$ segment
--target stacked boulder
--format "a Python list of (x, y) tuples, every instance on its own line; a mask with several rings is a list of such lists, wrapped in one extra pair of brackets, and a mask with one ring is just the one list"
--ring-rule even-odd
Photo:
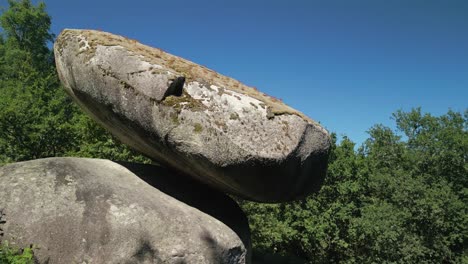
[(248, 263), (250, 239), (247, 220), (235, 202), (227, 196), (182, 175), (159, 166), (112, 162), (108, 160), (76, 158), (49, 158), (11, 164), (0, 168), (0, 205), (2, 209), (4, 240), (22, 247), (33, 245), (36, 259), (38, 263), (189, 263)]
[[(93, 262), (140, 263), (250, 263), (250, 240), (247, 221), (243, 213), (225, 193), (260, 202), (282, 202), (301, 198), (319, 189), (325, 175), (330, 141), (328, 133), (317, 123), (278, 100), (197, 64), (126, 38), (108, 33), (90, 30), (64, 30), (59, 36), (54, 46), (58, 73), (61, 81), (68, 94), (93, 118), (123, 142), (162, 165), (158, 166), (116, 163), (95, 159), (55, 158), (14, 164), (0, 168), (0, 201), (7, 201), (5, 231), (21, 243), (36, 243), (50, 250), (39, 250), (38, 258), (49, 263)], [(66, 244), (64, 254), (56, 253)]]

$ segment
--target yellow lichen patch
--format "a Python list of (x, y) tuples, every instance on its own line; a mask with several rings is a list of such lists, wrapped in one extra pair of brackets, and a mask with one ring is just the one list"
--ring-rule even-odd
[(178, 114), (177, 112), (171, 112), (169, 116), (170, 116), (170, 118), (175, 125), (179, 125), (180, 124)]
[(166, 97), (163, 101), (162, 99), (161, 104), (167, 106), (171, 107), (180, 113), (181, 109), (189, 109), (192, 111), (201, 111), (206, 109), (206, 106), (199, 100), (193, 98), (184, 90), (181, 96), (173, 96), (173, 95)]
[(239, 120), (239, 115), (238, 114), (234, 112), (235, 113), (231, 113), (230, 118), (230, 120)]
[(214, 123), (219, 128), (224, 132), (226, 132), (228, 128), (227, 124), (224, 122), (219, 120), (215, 120)]
[(133, 40), (123, 37), (100, 31), (90, 30), (76, 30), (64, 29), (57, 40), (58, 50), (60, 51), (63, 44), (70, 35), (80, 36), (85, 36), (90, 46), (89, 54), (91, 57), (98, 45), (107, 46), (120, 46), (142, 57), (147, 62), (164, 66), (166, 70), (180, 76), (184, 76), (188, 82), (195, 80), (203, 80), (204, 82), (238, 92), (254, 98), (262, 102), (267, 105), (273, 115), (291, 114), (296, 115), (313, 124), (318, 124), (302, 113), (293, 109), (277, 99), (260, 92), (252, 87), (247, 86), (232, 78), (220, 74), (203, 66), (199, 65), (177, 56), (165, 52), (159, 49), (150, 47)]
[(194, 126), (194, 131), (195, 133), (199, 133), (202, 132), (203, 128), (201, 124), (199, 123), (195, 123)]
[(57, 38), (57, 39), (54, 45), (55, 45), (56, 50), (58, 51), (61, 56), (62, 54), (63, 49), (66, 44), (67, 40), (69, 40), (72, 35), (73, 37), (73, 35), (72, 31), (68, 30), (63, 30), (65, 31), (62, 31), (59, 38)]

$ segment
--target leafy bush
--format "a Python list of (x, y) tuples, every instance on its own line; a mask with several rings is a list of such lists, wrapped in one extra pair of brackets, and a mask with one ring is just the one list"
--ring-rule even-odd
[(8, 241), (1, 241), (1, 239), (4, 234), (1, 225), (5, 224), (4, 218), (4, 214), (2, 209), (0, 209), (0, 264), (30, 264), (34, 263), (33, 248), (32, 246), (24, 249), (20, 249), (9, 244)]
[(378, 124), (369, 130), (369, 139), (356, 151), (354, 143), (346, 137), (338, 144), (335, 136), (326, 179), (321, 191), (301, 201), (281, 204), (261, 204), (249, 202), (240, 202), (248, 217), (252, 231), (253, 247), (257, 250), (272, 254), (301, 257), (308, 263), (467, 263), (468, 257), (466, 246), (468, 242), (467, 185), (468, 167), (467, 163), (468, 143), (468, 111), (461, 113), (451, 111), (439, 117), (421, 113), (420, 108), (407, 112), (398, 111), (394, 115), (397, 131)]
[(7, 241), (4, 241), (4, 242), (0, 244), (0, 264), (30, 264), (34, 263), (33, 247), (28, 247), (23, 249), (19, 249), (15, 247), (10, 245)]

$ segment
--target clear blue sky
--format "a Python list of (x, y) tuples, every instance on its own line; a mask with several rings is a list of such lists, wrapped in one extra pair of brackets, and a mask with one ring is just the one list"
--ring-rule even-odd
[[(438, 115), (446, 113), (450, 108), (456, 111), (464, 111), (468, 106), (468, 0), (433, 0), (369, 0), (317, 1), (309, 0), (257, 1), (253, 0), (219, 1), (175, 1), (171, 0), (151, 1), (82, 0), (78, 1), (45, 0), (48, 12), (52, 17), (52, 31), (57, 34), (64, 28), (78, 28), (99, 29), (133, 38), (208, 67), (283, 100), (290, 105), (323, 124), (328, 130), (349, 136), (354, 141), (361, 144), (367, 137), (366, 131), (373, 125), (379, 123), (393, 127), (394, 122), (390, 119), (391, 113), (399, 109), (408, 110), (421, 105), (423, 111)], [(6, 6), (6, 0), (0, 0), (0, 6)]]

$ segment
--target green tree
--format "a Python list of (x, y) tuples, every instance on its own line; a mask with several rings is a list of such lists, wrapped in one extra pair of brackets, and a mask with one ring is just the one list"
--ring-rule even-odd
[(442, 178), (453, 184), (456, 190), (461, 191), (468, 186), (468, 167), (467, 163), (468, 155), (468, 109), (463, 113), (458, 113), (451, 110), (445, 115), (439, 117), (435, 117), (429, 114), (422, 114), (420, 107), (407, 113), (398, 110), (393, 116), (396, 121), (397, 126), (405, 135), (408, 139), (407, 146), (410, 152), (413, 174), (424, 174), (431, 175), (434, 182), (438, 181)]
[(398, 132), (378, 124), (369, 130), (369, 138), (356, 152), (354, 143), (345, 137), (336, 145), (336, 135), (331, 135), (334, 140), (326, 181), (320, 192), (297, 202), (275, 205), (246, 202), (241, 203), (250, 220), (255, 249), (264, 253), (300, 256), (306, 263), (461, 263), (468, 260), (466, 249), (468, 230), (466, 170), (467, 115), (450, 111), (445, 115), (437, 117), (421, 113), (419, 108), (408, 112), (397, 111), (394, 115)]
[[(0, 23), (3, 29), (7, 39), (6, 43), (11, 51), (11, 55), (16, 55), (26, 63), (32, 64), (36, 67), (50, 67), (51, 52), (47, 47), (47, 43), (53, 41), (54, 35), (49, 31), (51, 23), (51, 18), (46, 12), (44, 2), (39, 3), (37, 7), (33, 5), (29, 0), (13, 1), (15, 0), (8, 0), (9, 8), (1, 14)], [(18, 58), (6, 57), (12, 62), (18, 61)], [(22, 69), (20, 67), (15, 70)]]
[(150, 159), (138, 153), (116, 139), (95, 122), (86, 115), (81, 113), (74, 116), (73, 122), (78, 143), (78, 147), (70, 150), (65, 154), (72, 156), (108, 159), (112, 160), (133, 162), (142, 163), (153, 163)]
[(49, 32), (50, 18), (45, 11), (45, 5), (41, 2), (38, 7), (33, 6), (29, 0), (23, 0), (19, 2), (9, 0), (10, 8), (3, 12), (0, 17), (0, 23), (4, 31), (4, 40), (0, 48), (0, 67), (1, 71), (0, 88), (1, 95), (0, 104), (0, 162), (4, 163), (59, 155), (63, 155), (67, 149), (76, 145), (75, 138), (70, 121), (75, 110), (70, 101), (59, 88), (59, 82), (55, 72), (54, 64), (50, 57), (51, 53), (47, 46), (47, 42), (52, 40), (53, 35)]
[(46, 12), (44, 3), (40, 3), (36, 6), (32, 5), (30, 0), (13, 1), (9, 0), (9, 7), (0, 16), (0, 23), (5, 34), (0, 39), (0, 164), (10, 162), (57, 156), (79, 156), (148, 162), (149, 160), (131, 150), (117, 141), (80, 111), (60, 86), (52, 54), (47, 45), (53, 39), (53, 35), (50, 31), (51, 18)]

